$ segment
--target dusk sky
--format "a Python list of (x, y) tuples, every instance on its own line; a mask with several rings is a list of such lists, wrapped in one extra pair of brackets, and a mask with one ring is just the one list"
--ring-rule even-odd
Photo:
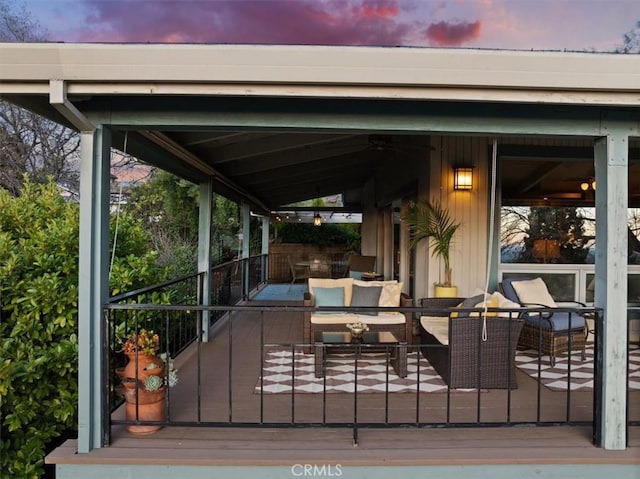
[(623, 34), (633, 29), (640, 18), (640, 0), (311, 0), (25, 0), (25, 7), (47, 32), (49, 41), (80, 42), (237, 43), (455, 47), (539, 50), (613, 51), (623, 44)]

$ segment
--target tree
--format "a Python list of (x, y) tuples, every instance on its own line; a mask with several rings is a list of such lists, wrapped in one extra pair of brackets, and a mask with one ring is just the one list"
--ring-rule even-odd
[[(29, 173), (31, 182), (46, 183), (50, 177), (59, 184), (74, 191), (78, 191), (79, 136), (76, 132), (28, 111), (6, 102), (0, 102), (0, 186), (15, 195), (19, 194), (23, 185), (24, 174)], [(24, 7), (10, 0), (0, 0), (0, 41), (11, 42), (45, 41), (47, 34)]]
[[(526, 217), (520, 216), (526, 226), (522, 228), (524, 248), (516, 262), (545, 262), (583, 264), (587, 256), (589, 243), (593, 238), (585, 234), (584, 229), (585, 219), (577, 207), (531, 207)], [(545, 252), (538, 251), (535, 243), (540, 240), (552, 242), (543, 244)], [(552, 250), (547, 252), (550, 243)]]
[(640, 21), (638, 21), (633, 29), (632, 29), (623, 35), (623, 46), (616, 51), (619, 53), (631, 54), (633, 53), (640, 54)]

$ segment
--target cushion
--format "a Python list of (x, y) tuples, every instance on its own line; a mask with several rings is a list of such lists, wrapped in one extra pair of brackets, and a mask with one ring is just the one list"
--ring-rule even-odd
[(352, 285), (354, 284), (354, 280), (351, 278), (339, 278), (335, 279), (327, 278), (310, 278), (308, 281), (309, 292), (313, 299), (314, 296), (314, 290), (317, 288), (331, 288), (344, 287), (344, 306), (349, 305), (351, 300)]
[[(492, 296), (497, 298), (498, 303), (497, 307), (499, 308), (512, 309), (521, 308), (521, 305), (519, 303), (512, 301), (508, 299), (503, 295), (499, 292), (494, 292)], [(511, 312), (505, 311), (507, 312), (499, 312), (496, 314), (500, 317), (508, 317), (512, 316), (515, 319), (519, 314), (515, 312)]]
[[(377, 286), (365, 287), (354, 284), (352, 291), (352, 296), (350, 306), (356, 307), (359, 306), (365, 306), (377, 307), (379, 302), (382, 286)], [(372, 312), (359, 312), (358, 314), (377, 316), (379, 312), (374, 311)]]
[(549, 307), (558, 307), (548, 291), (547, 287), (542, 278), (539, 277), (531, 280), (515, 281), (511, 283), (518, 296), (520, 302), (526, 305), (541, 305)]
[(394, 280), (380, 281), (362, 281), (354, 280), (354, 286), (356, 285), (364, 287), (372, 287), (381, 286), (382, 288), (378, 305), (380, 307), (396, 307), (400, 306), (400, 300), (402, 291), (403, 283)]
[(420, 323), (424, 329), (436, 339), (441, 345), (448, 345), (449, 333), (448, 335), (449, 325), (449, 319), (445, 317), (438, 317), (420, 316)]
[[(322, 288), (316, 287), (314, 290), (315, 306), (344, 306), (344, 287), (326, 288)], [(326, 312), (318, 311), (314, 314), (335, 314), (335, 312)]]
[[(457, 308), (475, 308), (478, 303), (484, 301), (485, 296), (484, 294), (480, 294), (467, 298), (458, 305)], [(452, 312), (451, 315), (453, 318), (461, 316), (459, 315), (465, 316), (469, 316), (473, 314), (468, 312), (460, 313)]]
[(360, 280), (362, 279), (363, 273), (364, 272), (358, 271), (349, 271), (349, 278)]
[[(499, 308), (499, 303), (498, 298), (491, 295), (485, 300), (478, 303), (473, 307), (480, 308)], [(493, 312), (487, 311), (486, 317), (494, 317), (498, 315), (498, 312)], [(479, 313), (471, 313), (471, 316), (479, 316)]]
[(399, 282), (385, 282), (382, 287), (379, 303), (379, 307), (396, 307), (400, 306), (400, 300), (402, 291), (403, 283)]

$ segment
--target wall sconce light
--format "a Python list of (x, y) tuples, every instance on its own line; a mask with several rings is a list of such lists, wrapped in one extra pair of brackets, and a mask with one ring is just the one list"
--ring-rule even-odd
[(473, 167), (454, 167), (454, 190), (471, 190), (473, 186)]
[(586, 181), (582, 182), (580, 186), (581, 190), (586, 192), (586, 191), (590, 189), (590, 188), (595, 191), (596, 189), (596, 183), (595, 178), (591, 177), (589, 177)]
[(316, 212), (313, 218), (313, 225), (316, 226), (321, 226), (322, 222), (322, 219), (319, 213), (317, 212)]

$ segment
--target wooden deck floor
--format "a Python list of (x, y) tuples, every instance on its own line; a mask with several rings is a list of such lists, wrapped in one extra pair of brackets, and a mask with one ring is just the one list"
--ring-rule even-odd
[[(624, 451), (607, 451), (592, 446), (590, 426), (531, 427), (522, 425), (507, 427), (409, 427), (359, 428), (357, 447), (350, 428), (250, 427), (166, 427), (149, 437), (132, 436), (120, 425), (112, 427), (111, 445), (84, 455), (76, 454), (73, 440), (51, 454), (46, 461), (59, 464), (150, 464), (231, 465), (289, 465), (297, 463), (339, 462), (346, 465), (530, 464), (640, 464), (640, 428), (630, 428), (628, 449)], [(301, 313), (284, 311), (276, 313), (244, 313), (221, 325), (212, 341), (190, 350), (177, 360), (180, 381), (171, 391), (170, 420), (190, 422), (278, 423), (291, 426), (293, 413), (296, 424), (322, 422), (322, 394), (296, 394), (294, 405), (290, 394), (263, 395), (262, 416), (260, 397), (255, 390), (260, 370), (260, 343), (290, 343), (302, 339)], [(573, 392), (568, 407), (566, 393), (537, 387), (536, 381), (518, 370), (518, 389), (512, 391), (510, 400), (505, 390), (490, 390), (477, 393), (451, 393), (449, 423), (471, 423), (534, 422), (540, 393), (540, 422), (564, 421), (568, 413), (572, 421), (591, 421), (593, 392)], [(390, 422), (415, 423), (418, 404), (420, 421), (430, 425), (446, 425), (447, 393), (421, 393), (418, 403), (416, 393), (392, 393), (386, 406), (383, 394), (358, 394), (358, 421), (383, 425), (387, 409)], [(327, 422), (352, 422), (354, 409), (352, 393), (327, 394)], [(630, 398), (631, 417), (640, 418), (640, 393), (634, 391)], [(200, 362), (201, 391), (199, 401), (197, 385), (198, 357)], [(231, 396), (229, 392), (230, 364), (232, 381)], [(122, 418), (122, 411), (117, 411), (113, 417)]]

